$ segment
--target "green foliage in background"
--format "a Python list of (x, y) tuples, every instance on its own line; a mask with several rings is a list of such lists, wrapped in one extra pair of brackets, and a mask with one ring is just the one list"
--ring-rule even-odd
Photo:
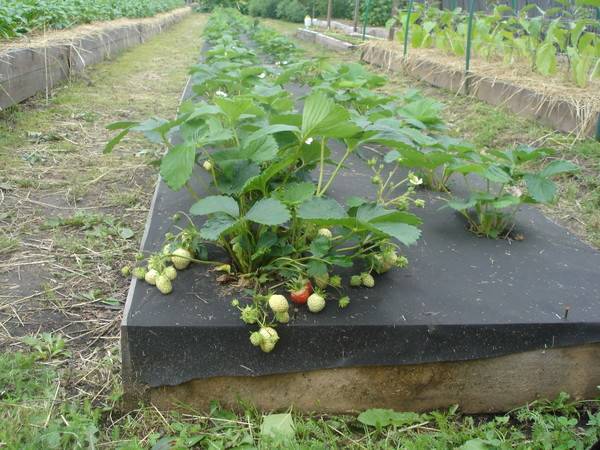
[[(369, 9), (368, 22), (368, 26), (384, 26), (391, 17), (392, 0), (371, 0)], [(361, 21), (364, 21), (366, 17), (367, 0), (363, 0), (360, 5)]]
[(111, 20), (122, 17), (135, 18), (152, 16), (184, 5), (184, 0), (98, 0), (86, 2), (79, 0), (1, 0), (0, 5), (0, 38), (10, 38), (25, 34), (36, 30), (69, 28), (75, 25), (96, 21)]

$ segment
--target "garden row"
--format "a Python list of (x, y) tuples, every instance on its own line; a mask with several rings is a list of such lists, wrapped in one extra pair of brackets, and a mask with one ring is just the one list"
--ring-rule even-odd
[(149, 17), (184, 5), (184, 0), (98, 0), (91, 2), (84, 2), (77, 0), (60, 0), (44, 1), (22, 0), (4, 0), (0, 5), (0, 38), (11, 38), (35, 31), (45, 31), (49, 29), (62, 29), (71, 27), (75, 25), (97, 21), (106, 21), (124, 17), (131, 18)]
[(186, 7), (150, 18), (139, 19), (125, 24), (108, 22), (89, 30), (79, 30), (66, 38), (61, 38), (59, 34), (53, 39), (30, 44), (26, 47), (16, 47), (0, 53), (0, 111), (42, 92), (48, 95), (53, 88), (78, 75), (87, 67), (108, 58), (113, 57), (125, 49), (138, 45), (183, 19), (191, 10)]
[[(436, 48), (447, 54), (463, 57), (468, 54), (488, 60), (501, 62), (508, 66), (521, 61), (532, 70), (544, 76), (563, 74), (571, 82), (582, 88), (600, 78), (600, 39), (596, 33), (600, 20), (592, 18), (584, 12), (570, 17), (562, 10), (560, 16), (553, 18), (558, 8), (542, 11), (532, 3), (515, 14), (509, 6), (497, 4), (491, 14), (476, 14), (471, 18), (460, 9), (446, 10), (429, 5), (417, 3), (413, 6), (412, 1), (408, 9), (400, 12), (394, 20), (399, 28), (398, 39), (405, 43), (405, 55), (409, 44), (413, 48)], [(529, 11), (536, 9), (542, 14), (535, 17), (529, 17)]]
[[(109, 128), (122, 131), (106, 146), (109, 152), (128, 132), (141, 132), (153, 142), (163, 142), (168, 149), (160, 163), (161, 179), (174, 191), (186, 188), (196, 200), (188, 214), (203, 217), (200, 224), (192, 220), (183, 229), (166, 235), (164, 249), (149, 258), (147, 266), (134, 268), (134, 275), (156, 285), (161, 292), (170, 294), (177, 269), (184, 269), (191, 262), (214, 265), (227, 279), (236, 280), (254, 293), (252, 302), (241, 309), (243, 321), (260, 327), (250, 340), (270, 352), (278, 339), (274, 327), (289, 320), (287, 299), (273, 292), (286, 290), (297, 304), (308, 302), (310, 311), (322, 310), (328, 297), (337, 296), (339, 307), (346, 307), (350, 299), (344, 294), (349, 286), (374, 286), (374, 276), (408, 264), (401, 247), (414, 244), (419, 239), (421, 219), (412, 210), (426, 205), (417, 195), (422, 185), (445, 196), (447, 205), (461, 213), (472, 232), (492, 239), (510, 236), (516, 215), (520, 205), (553, 202), (557, 191), (551, 177), (577, 170), (573, 164), (562, 160), (540, 163), (553, 152), (546, 148), (521, 147), (504, 151), (485, 151), (459, 139), (450, 138), (440, 117), (441, 105), (412, 91), (396, 97), (376, 92), (386, 81), (357, 64), (332, 65), (319, 59), (303, 59), (292, 42), (228, 9), (213, 13), (204, 33), (210, 45), (203, 62), (193, 67), (191, 82), (195, 98), (182, 104), (178, 117), (172, 120), (154, 118), (144, 122), (118, 122)], [(331, 187), (352, 159), (365, 154), (365, 146), (382, 148), (366, 160), (371, 171), (372, 195), (367, 197), (331, 195)], [(215, 245), (228, 255), (220, 261), (207, 260)], [(250, 37), (268, 58), (265, 64), (242, 35)], [(353, 268), (354, 274), (343, 281), (337, 270)], [(290, 90), (300, 94), (303, 101), (299, 111)], [(203, 176), (194, 175), (198, 164), (203, 168)], [(234, 34), (227, 30), (242, 30), (244, 35)]]

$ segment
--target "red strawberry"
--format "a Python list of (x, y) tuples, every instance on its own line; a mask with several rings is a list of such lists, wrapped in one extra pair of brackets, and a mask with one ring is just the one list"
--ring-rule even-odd
[(307, 302), (308, 298), (313, 292), (313, 287), (310, 281), (300, 279), (293, 283), (289, 286), (290, 290), (290, 298), (293, 303), (300, 304), (304, 304)]

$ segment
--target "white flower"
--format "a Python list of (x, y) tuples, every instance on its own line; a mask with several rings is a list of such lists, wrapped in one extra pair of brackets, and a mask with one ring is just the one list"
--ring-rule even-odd
[(288, 61), (284, 61), (280, 64), (285, 65), (289, 64), (288, 63)]
[(279, 66), (281, 64), (278, 60), (277, 62), (276, 60), (275, 65)]
[(312, 137), (308, 137), (310, 138), (306, 139), (305, 143), (309, 145), (313, 142), (313, 138)]
[(411, 172), (411, 173), (408, 174), (408, 179), (410, 183), (411, 184), (417, 186), (415, 185), (420, 185), (423, 183), (423, 179), (418, 177)]
[(264, 73), (262, 73), (257, 76), (261, 79), (265, 78), (266, 77), (266, 73), (262, 72)]
[(220, 90), (217, 90), (215, 93), (215, 95), (222, 97), (228, 97), (227, 93), (224, 92)]
[(523, 194), (523, 190), (516, 186), (512, 186), (508, 188), (508, 190), (512, 195), (516, 197), (521, 197)]

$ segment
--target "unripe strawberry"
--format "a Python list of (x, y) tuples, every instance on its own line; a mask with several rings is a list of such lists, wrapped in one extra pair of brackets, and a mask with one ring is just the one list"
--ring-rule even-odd
[(163, 274), (156, 276), (156, 286), (161, 293), (166, 295), (167, 294), (171, 293), (173, 289), (172, 287), (172, 283), (171, 282), (167, 276)]
[(390, 266), (390, 267), (395, 265), (398, 259), (398, 257), (397, 253), (393, 250), (389, 250), (385, 252), (384, 251), (383, 258), (385, 264)]
[(307, 305), (310, 312), (317, 313), (321, 311), (325, 306), (325, 299), (320, 295), (316, 293), (314, 293), (308, 298)]
[(260, 333), (258, 332), (252, 332), (250, 336), (250, 341), (253, 346), (259, 346), (261, 343), (263, 339)]
[(273, 350), (276, 344), (279, 339), (279, 337), (275, 329), (271, 327), (262, 327), (259, 331), (261, 338), (260, 347), (262, 351), (267, 353)]
[(290, 318), (289, 314), (286, 310), (286, 312), (279, 312), (275, 314), (275, 319), (280, 323), (284, 324), (289, 322)]
[(278, 313), (287, 312), (289, 308), (288, 300), (282, 295), (275, 294), (270, 296), (268, 303), (270, 307), (274, 313)]
[(374, 287), (375, 283), (375, 281), (372, 275), (368, 273), (362, 273), (361, 275), (361, 279), (363, 286), (370, 288)]
[(328, 286), (329, 282), (329, 275), (330, 274), (326, 273), (322, 275), (315, 276), (314, 279), (316, 283), (319, 288), (324, 289)]
[(338, 306), (341, 308), (346, 308), (350, 303), (350, 298), (347, 296), (342, 296), (338, 301)]
[(155, 269), (151, 269), (146, 272), (146, 273), (144, 278), (147, 283), (152, 285), (156, 285), (156, 280), (159, 274)]
[(183, 248), (177, 248), (172, 254), (171, 261), (177, 270), (182, 270), (188, 267), (191, 261), (190, 260), (192, 257), (191, 253), (187, 250)]
[(145, 278), (146, 273), (146, 269), (143, 267), (135, 267), (132, 272), (132, 274), (135, 278), (140, 279), (140, 280)]
[(163, 273), (168, 279), (172, 281), (176, 279), (177, 275), (177, 271), (174, 266), (169, 266), (164, 269)]
[(130, 273), (131, 275), (131, 270), (130, 266), (126, 265), (121, 268), (121, 274), (125, 277), (129, 277)]
[(329, 280), (329, 285), (330, 285), (335, 288), (340, 288), (342, 283), (342, 280), (340, 276), (338, 275), (333, 275), (335, 276), (331, 276)]
[(353, 275), (350, 280), (350, 285), (353, 287), (358, 287), (362, 285), (362, 279), (360, 275)]
[(332, 232), (327, 228), (322, 228), (318, 230), (318, 235), (321, 236), (331, 239), (332, 237)]
[(202, 166), (205, 170), (210, 172), (211, 171), (213, 167), (212, 163), (208, 160), (205, 160)]

